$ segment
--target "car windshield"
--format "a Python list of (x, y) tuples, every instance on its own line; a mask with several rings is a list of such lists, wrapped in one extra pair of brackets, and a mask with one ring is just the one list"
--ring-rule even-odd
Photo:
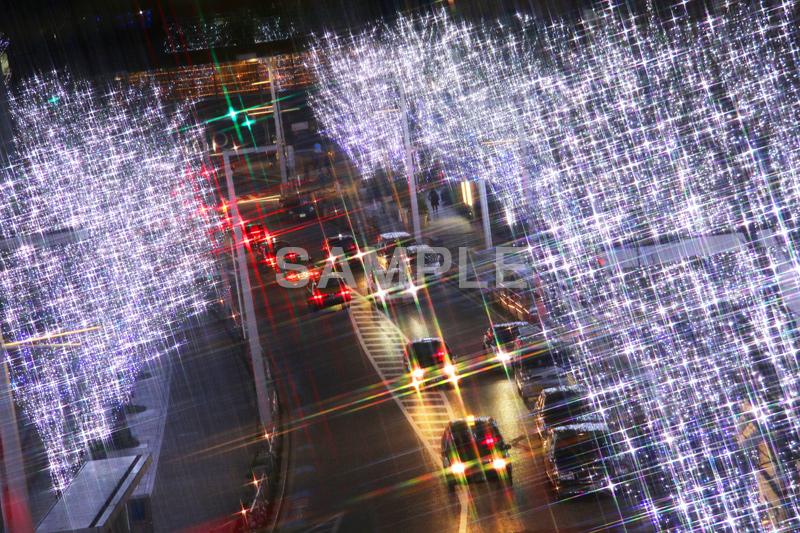
[(446, 347), (442, 341), (426, 341), (412, 344), (412, 354), (419, 366), (424, 368), (427, 367), (438, 366), (444, 364), (447, 351)]
[(607, 456), (610, 447), (606, 434), (597, 432), (599, 433), (582, 433), (570, 436), (565, 435), (558, 437), (555, 450), (555, 460), (559, 463), (561, 467), (577, 467), (593, 463), (604, 458), (604, 450)]

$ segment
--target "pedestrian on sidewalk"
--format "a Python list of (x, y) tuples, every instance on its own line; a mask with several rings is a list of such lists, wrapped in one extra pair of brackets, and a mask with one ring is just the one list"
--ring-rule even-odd
[(440, 199), (440, 198), (434, 187), (432, 188), (428, 196), (431, 206), (433, 213), (437, 215)]

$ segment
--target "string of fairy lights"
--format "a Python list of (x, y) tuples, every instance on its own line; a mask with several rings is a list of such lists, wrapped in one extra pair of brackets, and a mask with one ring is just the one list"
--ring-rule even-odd
[(568, 335), (575, 343), (574, 377), (590, 386), (592, 399), (614, 425), (620, 461), (632, 463), (643, 516), (662, 529), (690, 531), (796, 531), (800, 526), (799, 487), (798, 338), (793, 311), (799, 311), (797, 238), (800, 129), (798, 50), (791, 2), (767, 6), (724, 5), (701, 20), (688, 17), (679, 5), (671, 14), (631, 14), (610, 4), (585, 14), (579, 24), (544, 23), (522, 16), (510, 23), (479, 26), (457, 21), (444, 14), (400, 18), (395, 23), (346, 37), (327, 35), (317, 38), (307, 64), (320, 85), (310, 102), (324, 131), (344, 149), (368, 179), (383, 170), (404, 175), (401, 111), (407, 109), (414, 151), (439, 161), (448, 180), (488, 180), (504, 206), (508, 223), (527, 227), (549, 314), (548, 335)]
[(202, 313), (215, 293), (214, 231), (220, 228), (211, 191), (210, 174), (203, 162), (201, 132), (192, 126), (188, 107), (168, 112), (152, 89), (111, 89), (104, 93), (84, 82), (53, 75), (28, 80), (10, 102), (15, 131), (16, 157), (11, 168), (3, 170), (3, 186), (0, 192), (0, 226), (3, 230), (0, 251), (0, 296), (3, 307), (2, 333), (15, 396), (39, 431), (47, 453), (54, 489), (64, 490), (91, 449), (112, 439), (114, 411), (129, 402), (135, 381), (144, 364), (180, 346), (179, 327), (188, 317)]

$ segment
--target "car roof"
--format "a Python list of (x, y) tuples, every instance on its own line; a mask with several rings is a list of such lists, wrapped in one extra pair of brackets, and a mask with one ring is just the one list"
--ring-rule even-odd
[[(521, 344), (529, 343), (533, 344), (534, 343), (538, 344), (542, 343), (541, 332), (536, 334), (528, 335), (517, 337), (517, 342)], [(551, 344), (548, 342), (549, 346)]]
[(470, 428), (478, 426), (482, 427), (495, 425), (495, 420), (491, 417), (473, 417), (469, 418), (465, 418), (452, 420), (447, 424), (453, 432), (471, 431)]
[(406, 232), (390, 232), (384, 233), (379, 235), (379, 238), (387, 240), (392, 239), (406, 238), (410, 238), (410, 234)]
[(429, 250), (433, 251), (432, 247), (428, 245), (424, 244), (416, 244), (406, 247), (406, 249), (410, 251), (423, 250)]
[(337, 234), (339, 235), (332, 236), (327, 238), (326, 241), (336, 240), (351, 239), (355, 240), (354, 236), (350, 234)]
[(436, 342), (444, 342), (442, 338), (436, 337), (430, 337), (426, 338), (421, 338), (413, 340), (411, 340), (409, 344), (418, 344)]
[(610, 434), (611, 432), (610, 428), (607, 423), (599, 422), (585, 422), (581, 423), (576, 423), (558, 426), (549, 429), (555, 433), (564, 435), (566, 434), (571, 435), (585, 433), (599, 433)]
[(588, 390), (585, 386), (581, 385), (561, 385), (563, 386), (550, 387), (542, 390), (541, 392), (546, 395), (558, 393), (566, 393), (587, 394)]
[(326, 276), (327, 279), (336, 279), (346, 281), (347, 278), (343, 272), (333, 271)]
[(529, 322), (523, 321), (518, 321), (516, 322), (511, 322), (491, 324), (489, 328), (501, 328), (512, 327), (533, 326)]

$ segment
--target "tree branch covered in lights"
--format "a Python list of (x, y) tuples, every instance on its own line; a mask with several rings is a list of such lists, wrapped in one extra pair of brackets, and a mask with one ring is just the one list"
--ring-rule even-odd
[(404, 171), (404, 148), (401, 104), (397, 81), (396, 65), (385, 57), (392, 50), (380, 43), (376, 31), (361, 36), (345, 39), (330, 35), (326, 35), (318, 40), (309, 53), (308, 68), (318, 79), (326, 81), (326, 85), (318, 92), (310, 96), (309, 100), (326, 134), (335, 139), (365, 175), (371, 175), (379, 169)]
[[(543, 221), (530, 234), (538, 274), (545, 283), (552, 335), (568, 335), (578, 346), (573, 371), (614, 425), (621, 458), (632, 461), (645, 515), (662, 528), (689, 531), (796, 531), (800, 525), (798, 461), (800, 457), (800, 394), (797, 325), (789, 309), (800, 310), (797, 288), (800, 131), (796, 42), (790, 2), (774, 7), (729, 7), (696, 22), (677, 14), (667, 21), (650, 12), (634, 16), (611, 5), (591, 13), (578, 25), (535, 23), (521, 16), (518, 24), (478, 28), (438, 16), (399, 19), (393, 26), (344, 40), (328, 37), (319, 42), (311, 65), (321, 84), (313, 107), (325, 129), (369, 173), (385, 160), (399, 165), (402, 129), (396, 116), (376, 113), (398, 101), (385, 82), (390, 76), (403, 86), (409, 102), (417, 148), (438, 155), (447, 176), (490, 180), (510, 213)], [(767, 498), (761, 486), (766, 455), (775, 480), (774, 496)]]
[(0, 292), (4, 309), (2, 328), (15, 396), (38, 429), (45, 445), (55, 489), (64, 490), (91, 445), (111, 437), (111, 411), (129, 401), (133, 386), (143, 364), (178, 347), (176, 331), (185, 318), (202, 312), (213, 291), (214, 264), (212, 231), (218, 224), (207, 168), (203, 167), (201, 133), (192, 127), (186, 107), (169, 114), (154, 91), (118, 89), (102, 94), (88, 84), (51, 76), (28, 81), (11, 103), (16, 133), (17, 161), (5, 174), (0, 197), (2, 236)]

